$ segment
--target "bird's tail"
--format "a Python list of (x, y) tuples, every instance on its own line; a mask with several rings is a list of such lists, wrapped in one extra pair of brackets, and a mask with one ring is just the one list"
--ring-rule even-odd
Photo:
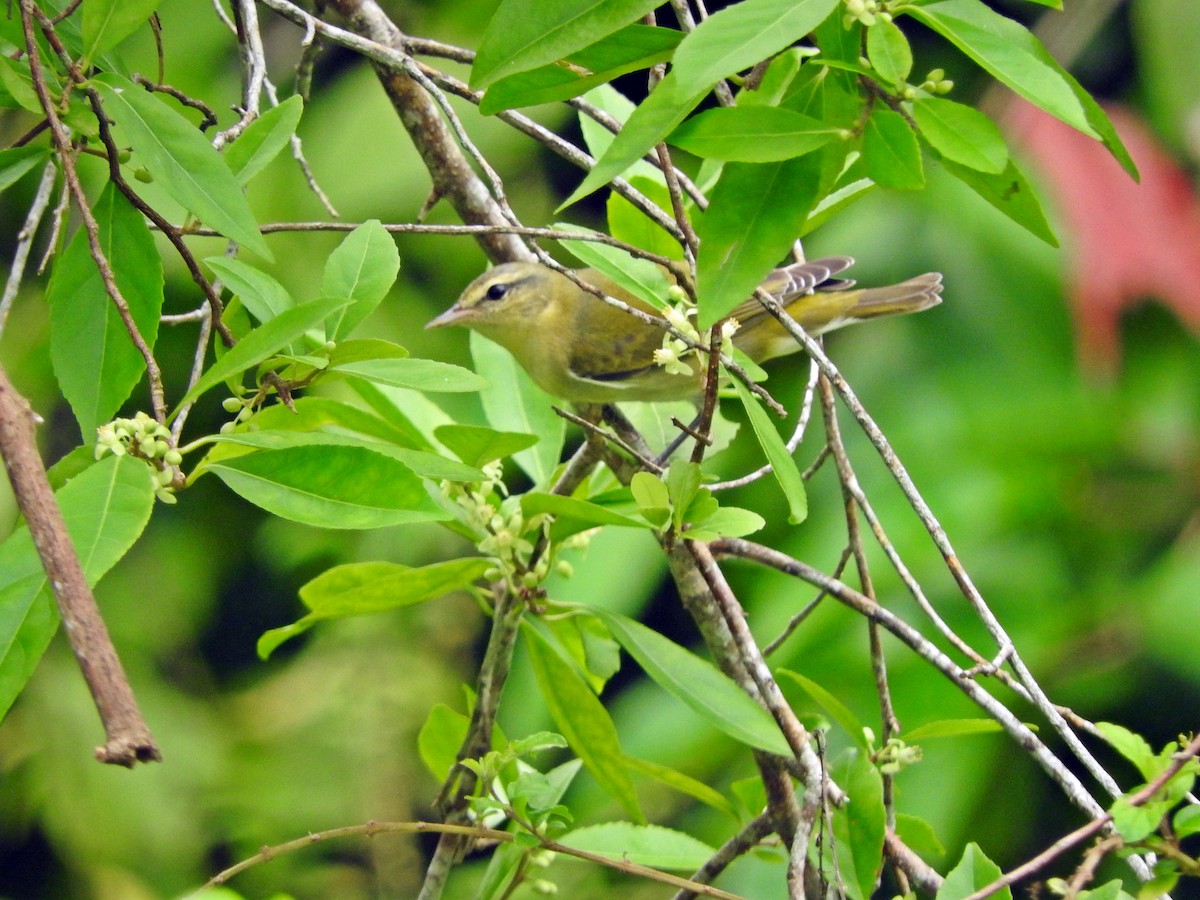
[(884, 316), (918, 312), (939, 304), (941, 300), (942, 278), (941, 273), (927, 273), (893, 285), (863, 289), (853, 307), (846, 312), (845, 317), (848, 322)]

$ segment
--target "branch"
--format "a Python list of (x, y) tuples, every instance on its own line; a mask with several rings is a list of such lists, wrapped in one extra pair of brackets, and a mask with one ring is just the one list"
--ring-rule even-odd
[(101, 762), (131, 767), (137, 762), (161, 761), (161, 754), (139, 709), (69, 536), (64, 518), (56, 502), (35, 444), (34, 415), (26, 400), (19, 395), (0, 366), (0, 455), (4, 460), (17, 502), (22, 512), (58, 606), (66, 635), (91, 693), (106, 733), (106, 743), (94, 751)]

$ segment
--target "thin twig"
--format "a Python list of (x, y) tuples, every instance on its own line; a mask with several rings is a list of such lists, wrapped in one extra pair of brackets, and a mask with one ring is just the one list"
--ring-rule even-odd
[(53, 186), (57, 179), (57, 168), (51, 159), (45, 165), (38, 187), (23, 224), (17, 235), (17, 242), (3, 294), (0, 298), (0, 335), (2, 335), (9, 312), (23, 280), (25, 268), (35, 235), (49, 202)]

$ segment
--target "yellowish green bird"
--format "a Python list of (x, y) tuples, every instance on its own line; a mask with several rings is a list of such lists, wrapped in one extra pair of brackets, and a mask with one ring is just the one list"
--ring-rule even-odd
[[(655, 362), (655, 352), (663, 348), (666, 329), (642, 321), (584, 290), (566, 276), (539, 263), (521, 262), (497, 265), (470, 283), (452, 307), (428, 323), (427, 328), (462, 324), (506, 348), (539, 386), (555, 397), (578, 403), (695, 399), (702, 390), (704, 365), (665, 366)], [(833, 278), (854, 263), (850, 257), (834, 257), (790, 265), (773, 271), (761, 285), (813, 336), (869, 318), (921, 311), (940, 303), (941, 274), (929, 273), (886, 287), (853, 289), (854, 282)], [(732, 343), (757, 363), (800, 350), (800, 345), (753, 297), (731, 311), (739, 325)], [(657, 315), (653, 308), (593, 269), (579, 269), (574, 273), (587, 284), (640, 310)]]

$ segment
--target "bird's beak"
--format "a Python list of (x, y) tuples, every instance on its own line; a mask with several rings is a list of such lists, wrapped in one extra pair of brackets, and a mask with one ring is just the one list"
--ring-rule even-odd
[(469, 311), (464, 309), (456, 304), (444, 312), (427, 323), (425, 328), (428, 329), (438, 328), (458, 324), (469, 315)]

